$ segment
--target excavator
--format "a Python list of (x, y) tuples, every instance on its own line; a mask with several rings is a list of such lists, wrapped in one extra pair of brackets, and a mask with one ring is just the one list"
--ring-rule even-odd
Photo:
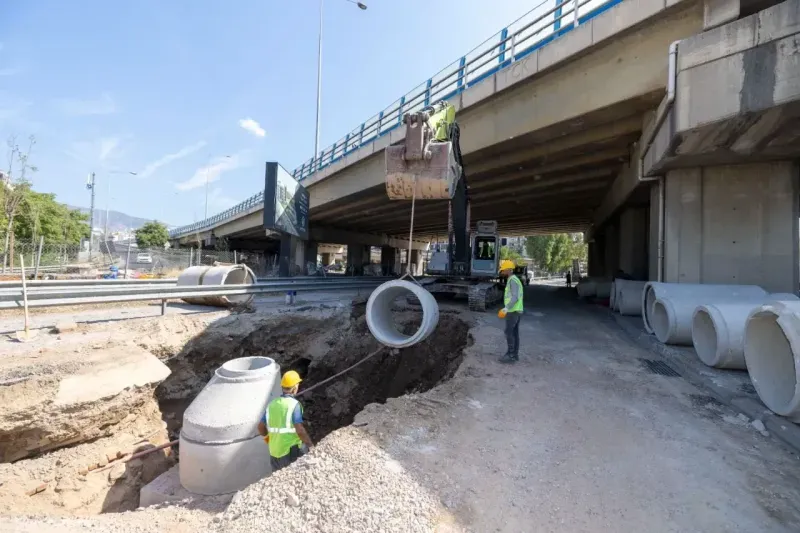
[(455, 107), (444, 100), (416, 112), (404, 114), (403, 122), (407, 128), (404, 142), (385, 148), (386, 190), (390, 200), (409, 200), (415, 201), (444, 200), (449, 201), (447, 242), (444, 250), (439, 246), (430, 256), (426, 271), (427, 276), (418, 280), (430, 293), (467, 297), (471, 311), (484, 311), (502, 298), (502, 283), (497, 279), (501, 246), (506, 243), (498, 237), (496, 221), (476, 221), (476, 232), (471, 232), (469, 190), (460, 147), (460, 130), (455, 118)]

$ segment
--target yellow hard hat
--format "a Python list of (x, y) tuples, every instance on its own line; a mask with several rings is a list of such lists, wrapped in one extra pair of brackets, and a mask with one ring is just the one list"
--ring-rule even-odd
[(290, 370), (283, 374), (281, 381), (281, 388), (291, 388), (298, 384), (302, 381), (299, 374), (295, 370)]
[(501, 260), (499, 266), (499, 271), (509, 270), (513, 270), (515, 267), (515, 263), (509, 260)]

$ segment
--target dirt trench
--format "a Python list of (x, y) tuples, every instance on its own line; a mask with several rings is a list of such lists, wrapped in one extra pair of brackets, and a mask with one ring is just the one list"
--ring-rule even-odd
[[(241, 315), (235, 332), (228, 330), (221, 324), (194, 339), (177, 355), (167, 362), (173, 372), (155, 391), (171, 437), (177, 439), (183, 412), (221, 364), (233, 358), (259, 355), (273, 358), (281, 367), (282, 372), (291, 369), (297, 370), (304, 379), (301, 391), (334, 375), (355, 363), (379, 347), (366, 324), (364, 305), (357, 305), (349, 312), (321, 318), (306, 316), (285, 316), (275, 319)], [(423, 392), (452, 377), (463, 359), (465, 348), (470, 345), (469, 324), (456, 313), (443, 312), (435, 332), (425, 341), (415, 346), (397, 351), (386, 350), (344, 375), (300, 398), (304, 408), (306, 425), (313, 439), (317, 441), (336, 429), (350, 424), (357, 413), (367, 405), (412, 392)], [(409, 333), (419, 327), (421, 316), (417, 310), (400, 310), (395, 315), (396, 322)]]

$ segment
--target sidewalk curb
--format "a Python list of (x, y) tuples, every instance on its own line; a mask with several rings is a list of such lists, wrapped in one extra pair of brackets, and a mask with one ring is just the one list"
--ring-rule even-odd
[(747, 396), (734, 394), (729, 390), (714, 383), (710, 377), (702, 374), (686, 361), (685, 353), (668, 345), (661, 344), (653, 335), (647, 334), (643, 329), (639, 329), (624, 317), (614, 313), (612, 316), (617, 325), (639, 346), (657, 355), (685, 378), (688, 382), (697, 387), (708, 391), (712, 397), (737, 411), (742, 413), (752, 420), (761, 420), (772, 435), (791, 447), (796, 452), (800, 453), (800, 427), (788, 420), (773, 413), (757, 399)]

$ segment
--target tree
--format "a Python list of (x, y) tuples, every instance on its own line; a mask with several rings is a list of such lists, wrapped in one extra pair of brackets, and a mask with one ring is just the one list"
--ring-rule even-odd
[(158, 247), (164, 247), (169, 240), (169, 233), (165, 225), (157, 221), (153, 221), (145, 224), (135, 232), (137, 246), (141, 248)]
[(88, 238), (90, 231), (87, 215), (57, 202), (53, 193), (40, 193), (33, 191), (28, 191), (21, 206), (22, 207), (14, 222), (14, 234), (17, 239), (36, 241), (41, 237), (50, 242), (79, 243), (82, 238)]
[(571, 268), (574, 258), (584, 262), (587, 254), (586, 245), (583, 241), (583, 235), (579, 233), (571, 234), (555, 234), (530, 236), (526, 240), (526, 250), (529, 256), (539, 268), (552, 273), (562, 272)]
[(37, 168), (29, 163), (30, 154), (35, 143), (35, 136), (30, 136), (27, 150), (23, 151), (20, 147), (15, 136), (11, 136), (7, 142), (8, 150), (8, 167), (6, 178), (0, 181), (0, 193), (2, 197), (4, 231), (5, 231), (3, 252), (3, 270), (5, 270), (9, 257), (13, 255), (14, 221), (19, 212), (24, 201), (30, 190), (30, 183), (26, 178), (27, 172), (36, 172)]
[(523, 258), (521, 254), (515, 250), (512, 249), (507, 246), (502, 246), (500, 250), (500, 260), (510, 260), (517, 264), (521, 263)]

